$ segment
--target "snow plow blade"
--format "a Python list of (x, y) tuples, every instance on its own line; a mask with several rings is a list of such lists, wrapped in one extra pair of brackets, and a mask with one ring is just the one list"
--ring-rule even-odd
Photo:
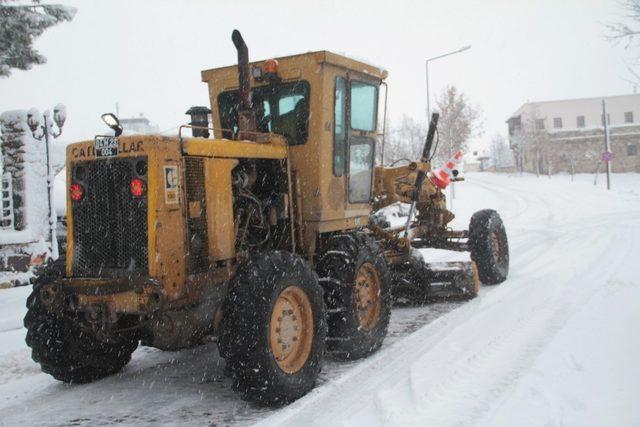
[(425, 272), (426, 276), (426, 284), (429, 288), (429, 292), (433, 298), (445, 298), (460, 297), (466, 299), (475, 297), (479, 289), (478, 276), (474, 262), (440, 262), (426, 264)]
[(478, 295), (479, 286), (478, 273), (474, 262), (465, 262), (461, 261), (425, 263), (419, 259), (415, 259), (400, 269), (395, 269), (396, 276), (394, 282), (394, 296), (397, 303), (404, 304), (416, 304), (446, 300), (462, 300), (471, 299)]

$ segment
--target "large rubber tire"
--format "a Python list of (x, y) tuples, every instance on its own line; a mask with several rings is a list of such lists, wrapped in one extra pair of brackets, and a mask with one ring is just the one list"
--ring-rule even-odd
[[(227, 360), (227, 367), (234, 380), (234, 389), (243, 394), (244, 399), (275, 407), (288, 403), (304, 395), (313, 388), (320, 372), (326, 337), (326, 311), (323, 300), (323, 292), (316, 275), (301, 257), (284, 251), (272, 251), (253, 255), (249, 261), (238, 267), (237, 274), (230, 283), (227, 297), (224, 303), (219, 346), (221, 355)], [(273, 353), (277, 350), (270, 337), (276, 308), (283, 295), (291, 290), (306, 295), (307, 306), (312, 311), (305, 324), (312, 327), (312, 333), (307, 335), (306, 341), (303, 336), (301, 342), (308, 342), (310, 334), (310, 348), (299, 361), (299, 367), (286, 372)]]
[(80, 325), (81, 319), (78, 313), (51, 313), (41, 300), (41, 289), (64, 274), (64, 257), (46, 269), (35, 281), (32, 292), (27, 300), (27, 313), (24, 319), (24, 325), (27, 330), (26, 343), (32, 350), (32, 359), (40, 364), (42, 371), (61, 381), (68, 383), (87, 383), (118, 372), (130, 361), (131, 355), (138, 345), (137, 337), (133, 333), (120, 336), (118, 342), (108, 343), (102, 342)]
[(509, 268), (509, 254), (508, 241), (506, 231), (500, 216), (496, 211), (487, 209), (474, 213), (470, 221), (468, 243), (471, 254), (471, 259), (476, 262), (480, 281), (486, 285), (492, 285), (501, 283), (507, 279)]
[[(325, 299), (328, 309), (328, 348), (332, 355), (341, 359), (355, 359), (365, 357), (379, 349), (386, 335), (391, 313), (392, 299), (392, 278), (382, 250), (373, 238), (362, 232), (353, 232), (332, 236), (329, 240), (317, 268), (321, 283), (325, 290)], [(379, 314), (372, 319), (365, 310), (365, 319), (373, 321), (362, 324), (363, 310), (358, 311), (359, 285), (356, 280), (358, 273), (367, 268), (370, 276), (376, 276), (377, 282), (373, 287), (376, 292), (377, 300), (368, 300), (370, 306), (375, 308), (378, 303)], [(370, 284), (364, 286), (367, 290)]]

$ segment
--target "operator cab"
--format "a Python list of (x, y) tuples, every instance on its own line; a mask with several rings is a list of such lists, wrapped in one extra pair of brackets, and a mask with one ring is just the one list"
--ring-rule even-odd
[[(249, 81), (249, 92), (244, 99), (237, 66), (226, 67), (202, 71), (202, 80), (208, 84), (215, 138), (237, 139), (251, 134), (239, 122), (250, 98), (250, 113), (255, 116), (255, 132), (271, 133), (283, 136), (287, 141), (294, 193), (304, 195), (301, 203), (302, 225), (305, 235), (310, 235), (350, 229), (367, 224), (372, 203), (376, 141), (383, 127), (378, 124), (381, 85), (388, 74), (384, 70), (328, 51), (320, 51), (303, 54), (247, 63), (245, 75)], [(314, 254), (314, 247), (306, 247), (306, 251)], [(313, 239), (302, 239), (307, 242)]]

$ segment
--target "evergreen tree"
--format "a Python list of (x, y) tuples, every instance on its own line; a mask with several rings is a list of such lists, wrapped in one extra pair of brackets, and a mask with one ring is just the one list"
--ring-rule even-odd
[(46, 57), (33, 48), (33, 41), (47, 29), (63, 21), (72, 21), (77, 9), (68, 6), (56, 4), (41, 4), (40, 0), (32, 0), (26, 4), (22, 1), (16, 5), (17, 0), (0, 0), (0, 77), (8, 77), (11, 73), (11, 69), (28, 70), (35, 64), (42, 64), (46, 63)]

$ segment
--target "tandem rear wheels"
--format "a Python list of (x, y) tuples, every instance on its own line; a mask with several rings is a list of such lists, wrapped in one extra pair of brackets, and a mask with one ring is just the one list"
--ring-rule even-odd
[(334, 357), (341, 359), (355, 359), (365, 357), (379, 349), (386, 335), (391, 313), (392, 299), (392, 282), (390, 272), (382, 250), (373, 238), (362, 232), (352, 232), (332, 236), (328, 241), (324, 252), (318, 263), (318, 273), (325, 292), (325, 300), (328, 310), (328, 349)]
[(220, 353), (227, 361), (226, 372), (232, 376), (235, 389), (243, 394), (246, 399), (268, 405), (282, 405), (297, 399), (312, 389), (317, 379), (326, 345), (332, 354), (340, 358), (349, 359), (364, 357), (378, 349), (386, 335), (391, 305), (391, 279), (383, 253), (374, 240), (363, 233), (355, 232), (335, 236), (330, 239), (318, 265), (318, 272), (322, 277), (320, 282), (308, 263), (299, 256), (283, 251), (272, 251), (254, 254), (248, 261), (238, 267), (237, 275), (232, 279), (224, 305), (219, 344)]

